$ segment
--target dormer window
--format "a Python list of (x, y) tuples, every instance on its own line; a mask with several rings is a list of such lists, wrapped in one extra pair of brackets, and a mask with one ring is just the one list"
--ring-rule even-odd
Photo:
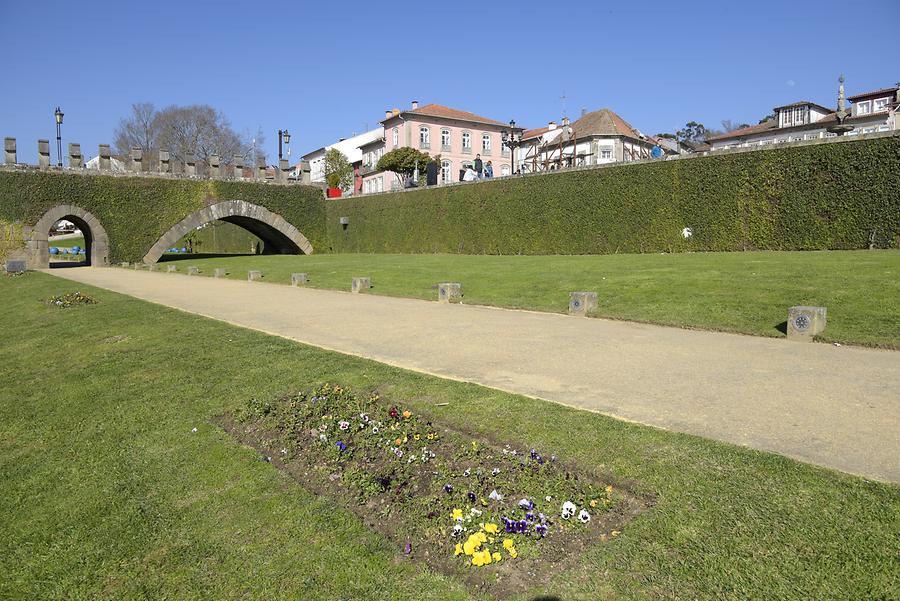
[(874, 100), (874, 112), (884, 111), (888, 109), (889, 103), (889, 98), (882, 98)]
[(872, 105), (871, 101), (859, 102), (856, 106), (857, 110), (857, 115), (866, 115), (872, 113)]

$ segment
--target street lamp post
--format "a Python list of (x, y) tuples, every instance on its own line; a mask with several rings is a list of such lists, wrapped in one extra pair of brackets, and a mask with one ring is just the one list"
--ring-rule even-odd
[(511, 176), (515, 174), (515, 149), (521, 145), (521, 134), (516, 129), (516, 124), (514, 120), (510, 120), (509, 125), (509, 131), (503, 131), (501, 135), (502, 137), (502, 143), (510, 149), (511, 162), (510, 171)]
[(61, 168), (63, 165), (62, 159), (61, 144), (61, 126), (63, 122), (64, 114), (60, 108), (61, 107), (56, 107), (54, 114), (56, 125), (56, 133), (58, 156), (58, 161), (57, 166)]
[(279, 161), (282, 160), (283, 156), (282, 142), (287, 145), (290, 141), (290, 135), (287, 129), (282, 130), (278, 129), (278, 155)]

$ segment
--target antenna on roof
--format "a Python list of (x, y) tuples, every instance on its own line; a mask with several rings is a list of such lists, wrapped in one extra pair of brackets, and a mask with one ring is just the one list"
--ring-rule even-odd
[(566, 106), (567, 96), (565, 95), (565, 91), (563, 91), (562, 96), (560, 96), (561, 103), (562, 107), (562, 116), (565, 117), (567, 116), (567, 110)]
[(586, 107), (582, 107), (581, 110), (581, 117), (583, 117), (586, 115), (587, 111)]

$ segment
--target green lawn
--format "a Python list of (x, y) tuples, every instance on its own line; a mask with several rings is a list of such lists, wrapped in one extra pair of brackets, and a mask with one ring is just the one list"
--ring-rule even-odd
[(570, 291), (591, 290), (599, 292), (599, 316), (767, 336), (782, 336), (788, 307), (795, 305), (827, 306), (828, 324), (822, 340), (895, 348), (900, 348), (900, 250), (875, 251), (777, 252), (565, 256), (405, 255), (352, 254), (297, 256), (244, 256), (182, 259), (185, 265), (199, 265), (205, 275), (211, 275), (215, 267), (229, 268), (232, 278), (245, 279), (248, 269), (262, 269), (266, 281), (289, 283), (291, 272), (309, 272), (312, 287), (349, 290), (351, 276), (372, 276), (374, 294), (436, 299), (435, 283), (462, 282), (467, 303), (561, 312), (566, 310)]
[[(404, 560), (400, 551), (347, 512), (314, 495), (209, 423), (252, 397), (264, 399), (326, 380), (381, 392), (458, 429), (543, 449), (571, 460), (579, 470), (598, 472), (656, 496), (656, 505), (627, 525), (621, 535), (586, 551), (545, 588), (520, 599), (549, 593), (563, 599), (895, 599), (900, 565), (900, 487), (865, 480), (802, 464), (787, 458), (646, 427), (459, 382), (448, 381), (321, 350), (36, 273), (0, 279), (2, 343), (0, 355), (0, 599), (477, 599), (459, 584)], [(42, 298), (78, 290), (94, 295), (101, 303), (64, 310), (42, 304)]]
[(78, 237), (59, 240), (52, 240), (48, 243), (50, 247), (65, 248), (71, 248), (77, 245), (81, 248), (85, 248), (85, 241), (82, 235)]

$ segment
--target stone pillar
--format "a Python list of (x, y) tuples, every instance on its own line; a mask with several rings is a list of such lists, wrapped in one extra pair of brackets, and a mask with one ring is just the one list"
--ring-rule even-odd
[(192, 177), (196, 175), (196, 161), (195, 157), (193, 153), (189, 153), (185, 155), (184, 168), (184, 174)]
[(308, 281), (308, 277), (306, 273), (291, 273), (291, 285), (295, 286), (306, 283)]
[(438, 283), (438, 301), (442, 303), (461, 302), (462, 298), (462, 289), (460, 283)]
[(143, 152), (141, 148), (133, 147), (130, 153), (130, 158), (129, 167), (130, 171), (139, 173), (143, 171), (143, 164), (142, 160), (143, 156)]
[(257, 167), (256, 174), (258, 179), (265, 181), (266, 179), (266, 166), (265, 159), (261, 157), (257, 157)]
[(587, 315), (588, 312), (596, 309), (598, 302), (598, 296), (596, 292), (570, 292), (569, 315)]
[(79, 143), (68, 143), (69, 167), (72, 168), (76, 168), (80, 169), (84, 167), (83, 157), (81, 151)]
[(199, 275), (199, 267), (195, 266), (189, 266), (188, 269), (188, 275)]
[(243, 179), (243, 155), (233, 155), (233, 178), (239, 180)]
[(17, 160), (16, 155), (16, 139), (8, 137), (4, 139), (4, 163), (7, 165), (12, 165), (16, 164)]
[(176, 273), (177, 271), (177, 266), (175, 265), (168, 265), (166, 271), (168, 273)]
[(220, 163), (220, 159), (218, 155), (210, 155), (208, 162), (209, 169), (208, 173), (208, 177), (213, 178), (219, 178), (221, 175)]
[(311, 167), (309, 161), (302, 161), (299, 165), (300, 173), (299, 175), (300, 183), (308, 185), (311, 184)]
[(362, 290), (369, 289), (371, 288), (371, 282), (369, 277), (354, 277), (351, 281), (351, 293), (358, 293)]
[(259, 281), (262, 277), (262, 272), (258, 270), (251, 270), (249, 271), (248, 272), (248, 281)]
[(289, 163), (287, 159), (280, 159), (279, 162), (278, 168), (276, 171), (276, 181), (283, 183), (287, 181), (288, 172), (290, 168)]
[(787, 331), (787, 339), (796, 341), (807, 342), (811, 342), (816, 335), (824, 331), (827, 321), (827, 312), (826, 307), (804, 306), (796, 306), (788, 308)]
[(158, 173), (171, 173), (170, 154), (168, 150), (158, 150)]
[(49, 169), (50, 165), (50, 148), (49, 141), (38, 139), (38, 165), (40, 169)]
[(109, 171), (111, 168), (111, 157), (110, 146), (107, 144), (100, 144), (98, 150), (98, 156), (99, 170), (104, 171)]
[(215, 278), (219, 278), (226, 277), (228, 271), (224, 268), (215, 268), (214, 271), (214, 276)]

